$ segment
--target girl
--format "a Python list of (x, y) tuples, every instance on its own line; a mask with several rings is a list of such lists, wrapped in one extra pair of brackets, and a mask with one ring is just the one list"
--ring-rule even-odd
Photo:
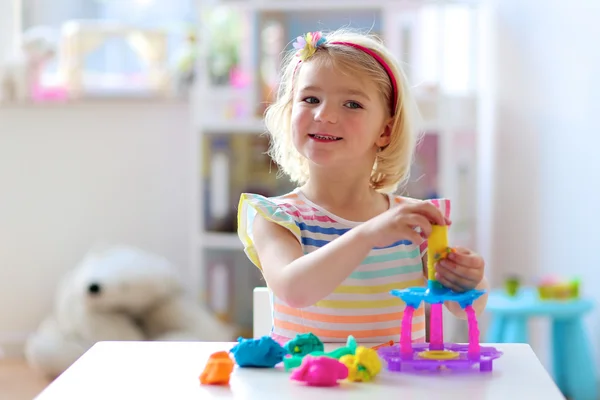
[[(391, 194), (407, 179), (416, 140), (413, 125), (415, 108), (404, 76), (388, 50), (376, 38), (346, 31), (336, 31), (325, 36), (319, 32), (308, 33), (295, 42), (296, 53), (288, 55), (277, 100), (266, 112), (266, 124), (272, 140), (271, 157), (299, 187), (286, 195), (270, 198), (248, 193), (242, 194), (238, 210), (238, 233), (249, 258), (262, 272), (272, 295), (273, 324), (271, 336), (282, 343), (301, 333), (312, 332), (324, 342), (344, 342), (350, 334), (361, 342), (399, 341), (399, 328), (404, 306), (401, 300), (389, 294), (389, 290), (424, 285), (424, 260), (427, 238), (434, 224), (449, 224), (449, 203), (445, 201), (420, 201)], [(487, 288), (482, 257), (469, 250), (460, 248), (449, 259), (437, 264), (436, 277), (444, 285), (456, 291)], [(425, 314), (423, 305), (414, 313), (412, 337), (415, 342), (425, 341)], [(465, 314), (454, 302), (445, 306), (461, 319)], [(479, 313), (485, 307), (485, 294), (473, 305)]]

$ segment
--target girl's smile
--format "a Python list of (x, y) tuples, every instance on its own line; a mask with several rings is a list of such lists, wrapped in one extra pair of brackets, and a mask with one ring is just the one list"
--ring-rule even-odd
[(308, 136), (313, 140), (317, 142), (330, 143), (334, 143), (341, 140), (343, 138), (324, 133), (317, 133), (315, 134), (309, 134)]

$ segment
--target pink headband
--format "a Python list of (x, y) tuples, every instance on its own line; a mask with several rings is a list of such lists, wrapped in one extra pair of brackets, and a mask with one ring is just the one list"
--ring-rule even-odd
[(362, 51), (368, 54), (376, 60), (383, 68), (389, 77), (392, 87), (393, 94), (392, 99), (392, 114), (395, 114), (398, 93), (396, 80), (390, 67), (380, 55), (371, 49), (355, 43), (339, 41), (327, 42), (320, 32), (309, 32), (303, 36), (299, 36), (293, 44), (294, 48), (297, 49), (296, 56), (300, 58), (297, 68), (300, 63), (310, 58), (316, 51), (320, 47), (321, 47), (327, 43), (348, 46)]

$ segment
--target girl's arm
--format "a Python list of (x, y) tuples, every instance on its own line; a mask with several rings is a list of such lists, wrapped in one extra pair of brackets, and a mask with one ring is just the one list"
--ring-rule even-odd
[(414, 230), (417, 226), (424, 236), (428, 237), (432, 229), (431, 224), (445, 225), (446, 221), (439, 209), (429, 202), (421, 201), (407, 201), (359, 225), (322, 247), (308, 254), (304, 255), (300, 244), (294, 235), (285, 228), (268, 221), (258, 214), (255, 218), (253, 228), (254, 243), (262, 269), (263, 275), (271, 289), (277, 296), (291, 306), (297, 308), (303, 308), (314, 304), (334, 291), (360, 264), (374, 247), (383, 247), (394, 243), (401, 238), (420, 243), (424, 239)]
[(294, 235), (285, 228), (269, 221), (257, 214), (253, 227), (254, 237), (254, 244), (258, 254), (264, 277), (274, 294), (293, 308), (303, 308), (314, 304), (331, 293), (356, 269), (372, 248), (372, 243), (358, 226), (324, 246), (309, 254), (304, 255), (300, 244)]

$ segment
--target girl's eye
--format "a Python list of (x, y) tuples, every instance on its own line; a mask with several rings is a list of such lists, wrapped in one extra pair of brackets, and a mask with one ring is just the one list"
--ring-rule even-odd
[(347, 107), (353, 109), (358, 109), (363, 107), (358, 103), (353, 101), (350, 101), (346, 103), (346, 105)]
[(311, 104), (318, 104), (318, 99), (314, 97), (308, 97), (304, 99), (305, 102)]

